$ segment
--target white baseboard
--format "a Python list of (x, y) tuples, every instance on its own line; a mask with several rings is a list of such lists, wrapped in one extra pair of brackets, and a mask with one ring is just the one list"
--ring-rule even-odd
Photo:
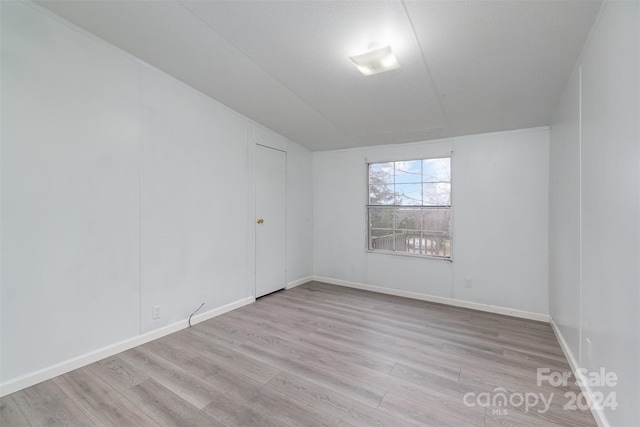
[(308, 276), (297, 280), (290, 282), (287, 284), (285, 289), (290, 289), (306, 283), (310, 281), (314, 280), (313, 276)]
[(555, 335), (559, 342), (560, 346), (564, 353), (573, 372), (575, 373), (579, 367), (579, 365), (573, 353), (570, 349), (563, 335), (552, 317), (550, 317), (550, 324)]
[[(146, 333), (133, 337), (94, 351), (73, 358), (9, 381), (0, 384), (0, 397), (7, 395), (55, 377), (98, 361), (178, 331), (188, 327), (188, 318)], [(191, 324), (193, 325), (241, 307), (254, 302), (255, 297), (248, 297), (191, 317)]]
[(593, 415), (595, 420), (599, 427), (611, 427), (611, 425), (608, 421), (602, 409), (598, 408), (591, 404), (592, 402), (596, 401), (594, 398), (593, 392), (589, 386), (587, 380), (583, 374), (578, 371), (579, 365), (573, 353), (569, 347), (562, 333), (552, 317), (550, 315), (550, 324), (555, 334), (576, 379), (580, 378), (580, 388), (590, 404), (591, 412)]
[(544, 322), (549, 322), (549, 315), (545, 314), (525, 311), (473, 302), (438, 296), (388, 288), (353, 282), (319, 276), (313, 276), (313, 280), (341, 286), (381, 293), (403, 297), (427, 301), (488, 312)]

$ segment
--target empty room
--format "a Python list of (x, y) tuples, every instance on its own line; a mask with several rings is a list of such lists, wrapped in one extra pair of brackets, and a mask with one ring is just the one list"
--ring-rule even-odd
[(289, 426), (567, 426), (640, 427), (640, 2), (635, 0), (389, 1), (269, 0), (0, 0), (0, 426)]

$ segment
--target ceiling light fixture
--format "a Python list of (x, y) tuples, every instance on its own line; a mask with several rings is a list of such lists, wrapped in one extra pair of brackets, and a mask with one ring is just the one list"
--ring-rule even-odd
[(400, 66), (390, 46), (379, 48), (375, 48), (370, 45), (369, 47), (369, 51), (363, 54), (349, 57), (354, 64), (363, 75), (367, 76), (384, 72), (399, 68)]

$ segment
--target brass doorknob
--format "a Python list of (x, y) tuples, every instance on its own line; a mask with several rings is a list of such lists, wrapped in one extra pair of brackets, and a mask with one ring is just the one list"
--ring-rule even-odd
[(259, 224), (260, 224), (264, 223), (264, 219), (260, 218), (257, 220), (258, 225)]

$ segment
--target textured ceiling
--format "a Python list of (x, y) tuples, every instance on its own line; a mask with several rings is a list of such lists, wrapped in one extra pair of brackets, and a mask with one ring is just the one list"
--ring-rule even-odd
[[(399, 143), (546, 125), (601, 6), (598, 1), (354, 1), (68, 1), (49, 0), (38, 2), (42, 6), (179, 79), (284, 136), (315, 151), (369, 145)], [(364, 78), (347, 57), (365, 52), (370, 43), (391, 44), (402, 68)]]

